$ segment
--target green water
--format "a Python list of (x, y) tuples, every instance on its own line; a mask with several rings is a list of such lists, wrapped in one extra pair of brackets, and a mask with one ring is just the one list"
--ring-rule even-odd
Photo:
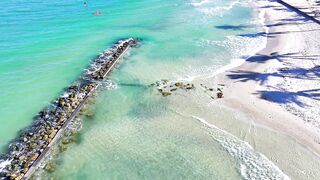
[[(201, 94), (182, 94), (176, 97), (164, 98), (147, 85), (161, 79), (180, 80), (189, 80), (212, 74), (218, 69), (234, 61), (241, 56), (251, 54), (262, 43), (264, 39), (239, 37), (239, 34), (261, 32), (256, 16), (247, 1), (215, 0), (199, 4), (195, 1), (185, 0), (90, 0), (87, 7), (83, 7), (83, 1), (77, 0), (44, 1), (9, 0), (0, 2), (0, 21), (0, 149), (4, 152), (10, 140), (17, 136), (18, 131), (28, 126), (32, 121), (32, 117), (62, 92), (63, 88), (69, 86), (81, 74), (92, 58), (121, 38), (136, 37), (143, 40), (139, 48), (131, 50), (115, 69), (109, 78), (117, 88), (100, 88), (90, 107), (90, 117), (81, 117), (83, 124), (77, 143), (71, 144), (68, 150), (52, 158), (58, 165), (53, 173), (40, 173), (39, 179), (222, 179), (234, 179), (245, 178), (245, 168), (257, 169), (257, 174), (263, 172), (260, 177), (285, 176), (272, 162), (261, 156), (247, 144), (231, 134), (239, 135), (249, 125), (244, 122), (247, 117), (240, 117), (237, 113), (221, 107), (208, 108), (210, 104)], [(201, 122), (202, 118), (218, 127), (213, 127)], [(266, 134), (259, 141), (273, 133), (266, 130), (260, 130)], [(285, 148), (274, 156), (280, 158)], [(230, 130), (232, 134), (222, 131), (219, 127)], [(96, 11), (101, 11), (103, 15), (92, 15)], [(268, 153), (263, 146), (258, 146), (261, 151)], [(305, 153), (307, 158), (312, 159), (313, 155)], [(265, 162), (268, 166), (260, 166), (259, 162)], [(237, 28), (226, 28), (227, 24)], [(139, 86), (126, 86), (121, 84), (130, 84)], [(232, 148), (238, 150), (233, 153)], [(230, 144), (222, 142), (235, 142)], [(313, 167), (319, 167), (317, 163)]]

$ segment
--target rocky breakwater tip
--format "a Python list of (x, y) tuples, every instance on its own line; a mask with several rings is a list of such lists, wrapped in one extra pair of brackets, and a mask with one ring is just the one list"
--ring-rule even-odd
[(128, 48), (133, 47), (137, 47), (138, 43), (141, 40), (131, 38), (129, 39), (117, 41), (119, 42), (114, 45), (114, 48), (111, 48), (104, 51), (104, 52), (97, 56), (95, 60), (91, 64), (87, 70), (87, 71), (84, 76), (85, 79), (94, 80), (102, 80), (109, 72), (115, 64), (126, 51)]
[(126, 50), (137, 45), (138, 39), (128, 38), (130, 39), (121, 40), (114, 44), (112, 48), (106, 50), (97, 57), (96, 57), (82, 76), (77, 80), (75, 84), (65, 89), (61, 96), (54, 100), (50, 105), (39, 112), (30, 126), (23, 130), (21, 132), (17, 138), (9, 144), (6, 154), (0, 154), (0, 179), (28, 179), (32, 173), (30, 171), (31, 167), (36, 167), (54, 142), (63, 135), (63, 132), (67, 126), (80, 110), (89, 96), (90, 96), (99, 85), (99, 80), (102, 80), (111, 70), (119, 59), (124, 54)]

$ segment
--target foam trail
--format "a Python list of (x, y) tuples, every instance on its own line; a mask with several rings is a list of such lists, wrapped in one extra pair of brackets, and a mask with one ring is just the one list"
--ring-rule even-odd
[(208, 0), (201, 0), (203, 1), (191, 3), (192, 6), (197, 7), (202, 5), (210, 1)]
[(225, 6), (216, 6), (216, 5), (212, 7), (208, 6), (202, 6), (210, 1), (206, 0), (205, 0), (197, 3), (191, 3), (192, 5), (193, 6), (199, 9), (199, 11), (206, 15), (213, 16), (220, 15), (221, 17), (223, 13), (228, 11), (230, 10), (236, 5), (242, 3), (239, 0), (232, 2), (229, 4)]
[(105, 81), (100, 81), (99, 84), (106, 89), (110, 90), (115, 89), (119, 88), (118, 87), (118, 84), (110, 80), (103, 80)]
[(286, 180), (291, 179), (286, 175), (272, 162), (266, 157), (262, 154), (256, 151), (246, 142), (241, 140), (235, 136), (217, 127), (203, 119), (199, 117), (195, 116), (190, 116), (200, 122), (204, 125), (204, 126), (208, 128), (209, 132), (216, 141), (220, 143), (220, 144), (230, 155), (238, 160), (239, 165), (239, 169), (241, 176), (245, 179), (273, 179)]

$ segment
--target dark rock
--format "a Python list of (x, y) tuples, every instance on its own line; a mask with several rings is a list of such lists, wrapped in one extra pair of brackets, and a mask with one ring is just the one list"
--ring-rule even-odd
[(30, 158), (31, 161), (35, 161), (39, 156), (39, 153), (34, 153)]
[(52, 138), (53, 139), (57, 132), (58, 131), (54, 130), (50, 132), (52, 133), (49, 134), (49, 138)]
[(14, 173), (15, 174), (11, 174), (10, 177), (11, 180), (16, 180), (19, 175)]
[(60, 152), (63, 152), (67, 150), (68, 146), (65, 144), (59, 144), (59, 148)]
[(46, 164), (44, 169), (48, 172), (50, 173), (54, 172), (56, 168), (56, 164), (53, 162), (51, 161)]
[(179, 82), (178, 82), (174, 84), (176, 85), (174, 86), (181, 88), (183, 87), (183, 83)]
[(30, 144), (30, 148), (34, 149), (38, 147), (38, 144), (34, 142), (35, 143), (32, 143)]
[(167, 92), (162, 92), (162, 96), (166, 97), (167, 96), (171, 95), (173, 93)]

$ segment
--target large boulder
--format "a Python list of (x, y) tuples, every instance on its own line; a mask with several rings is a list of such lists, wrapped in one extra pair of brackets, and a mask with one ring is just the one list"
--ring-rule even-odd
[(31, 155), (30, 159), (31, 161), (35, 161), (39, 156), (39, 153), (35, 153)]

